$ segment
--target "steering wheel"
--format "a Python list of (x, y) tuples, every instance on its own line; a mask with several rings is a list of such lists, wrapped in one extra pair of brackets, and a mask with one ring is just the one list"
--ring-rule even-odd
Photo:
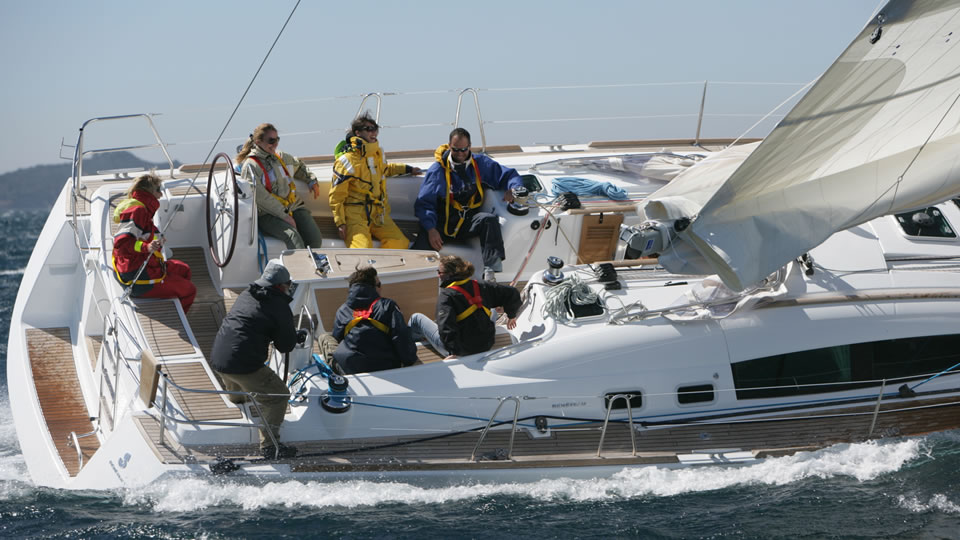
[[(225, 267), (230, 261), (235, 250), (238, 228), (237, 224), (238, 214), (238, 186), (231, 158), (225, 153), (221, 152), (215, 156), (211, 164), (207, 185), (206, 223), (208, 244), (211, 255), (215, 264), (219, 267)], [(222, 157), (226, 162), (226, 173), (221, 177), (215, 176), (215, 168), (217, 163)]]

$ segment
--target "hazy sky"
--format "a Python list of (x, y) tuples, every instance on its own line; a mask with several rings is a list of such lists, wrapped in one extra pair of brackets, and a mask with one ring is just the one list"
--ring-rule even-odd
[[(444, 141), (456, 114), (457, 88), (478, 87), (488, 144), (585, 142), (606, 138), (693, 137), (704, 80), (709, 81), (703, 136), (735, 136), (830, 65), (883, 2), (879, 0), (807, 0), (569, 1), (485, 0), (476, 2), (402, 1), (335, 2), (303, 0), (217, 149), (231, 153), (258, 122), (273, 121), (281, 131), (281, 148), (299, 155), (329, 154), (368, 91), (400, 93), (383, 99), (381, 143), (389, 150), (431, 147)], [(72, 146), (84, 121), (94, 117), (134, 113), (162, 113), (155, 123), (176, 160), (199, 163), (206, 156), (296, 1), (200, 0), (1, 0), (0, 39), (2, 43), (0, 105), (8, 139), (0, 148), (0, 172), (59, 161), (61, 137)], [(146, 123), (98, 123), (89, 128), (85, 148), (142, 144), (151, 139)], [(472, 100), (461, 121), (480, 143)], [(140, 154), (158, 162), (160, 153)], [(732, 82), (784, 84), (737, 85)]]

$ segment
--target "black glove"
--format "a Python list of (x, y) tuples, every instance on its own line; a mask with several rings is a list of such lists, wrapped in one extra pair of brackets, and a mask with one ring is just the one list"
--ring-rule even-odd
[(308, 331), (305, 329), (301, 329), (297, 331), (297, 344), (303, 345), (308, 335)]

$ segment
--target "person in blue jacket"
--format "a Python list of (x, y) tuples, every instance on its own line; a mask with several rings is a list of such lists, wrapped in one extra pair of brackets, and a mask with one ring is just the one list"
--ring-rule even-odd
[(516, 169), (504, 167), (484, 154), (473, 154), (470, 149), (471, 141), (469, 132), (462, 128), (456, 128), (449, 135), (448, 143), (438, 147), (435, 153), (436, 161), (427, 172), (415, 203), (415, 212), (420, 224), (420, 230), (413, 248), (441, 250), (446, 239), (464, 240), (479, 235), (484, 266), (483, 278), (492, 282), (495, 272), (502, 271), (502, 262), (505, 258), (504, 245), (498, 217), (494, 214), (480, 210), (487, 190), (504, 190), (503, 200), (513, 201), (512, 189), (522, 185), (522, 181)]
[(340, 343), (332, 355), (345, 374), (372, 372), (412, 365), (417, 361), (416, 346), (404, 317), (396, 302), (380, 295), (381, 285), (376, 268), (363, 266), (352, 273), (348, 282), (350, 287), (346, 301), (337, 311), (332, 335)]

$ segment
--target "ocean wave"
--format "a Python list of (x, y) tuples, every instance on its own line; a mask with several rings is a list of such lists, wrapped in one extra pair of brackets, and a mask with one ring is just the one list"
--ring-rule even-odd
[(918, 498), (905, 496), (902, 495), (898, 497), (898, 504), (902, 507), (912, 512), (918, 513), (937, 512), (942, 512), (952, 514), (960, 514), (960, 505), (949, 500), (946, 495), (937, 493), (932, 496), (927, 502), (921, 502)]
[(17, 269), (8, 269), (0, 270), (0, 276), (22, 276), (25, 271), (25, 266)]
[(579, 502), (620, 500), (641, 497), (666, 497), (689, 493), (705, 492), (748, 485), (782, 485), (813, 478), (851, 477), (862, 482), (899, 470), (905, 463), (919, 456), (924, 450), (920, 439), (887, 443), (873, 442), (835, 446), (825, 450), (769, 459), (754, 465), (735, 467), (697, 467), (674, 469), (647, 467), (625, 469), (608, 478), (582, 479), (559, 478), (527, 483), (499, 483), (425, 488), (401, 482), (379, 482), (359, 480), (329, 482), (292, 480), (255, 485), (201, 478), (174, 479), (157, 482), (147, 486), (125, 490), (123, 497), (124, 504), (136, 506), (146, 505), (159, 512), (182, 512), (222, 506), (237, 506), (249, 511), (275, 505), (312, 508), (343, 507), (371, 507), (387, 503), (414, 504), (435, 504), (498, 496), (521, 496), (543, 501), (565, 500)]

